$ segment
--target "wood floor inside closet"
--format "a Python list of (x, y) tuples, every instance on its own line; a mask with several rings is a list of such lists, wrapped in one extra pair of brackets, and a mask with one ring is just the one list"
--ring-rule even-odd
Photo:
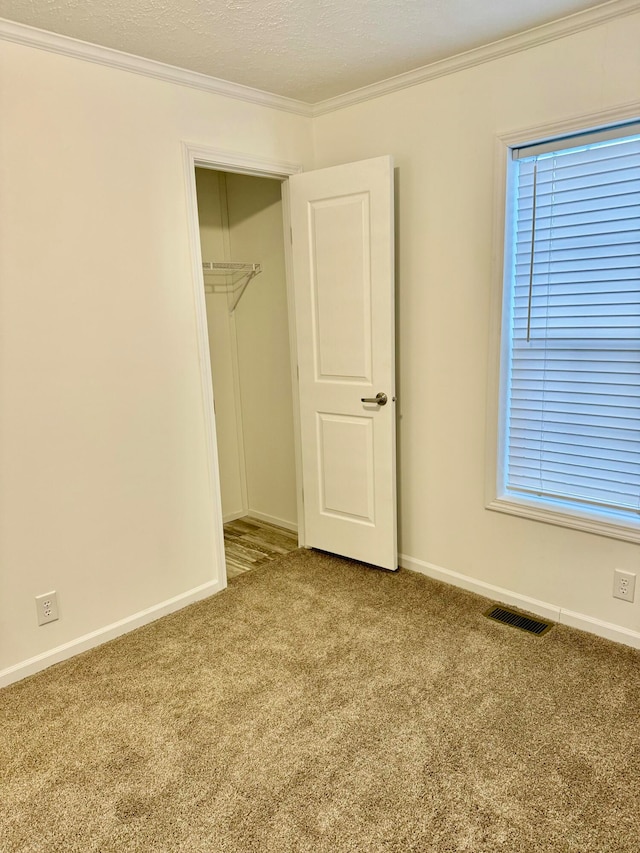
[(224, 525), (225, 550), (227, 569), (227, 578), (230, 580), (245, 572), (271, 561), (298, 548), (297, 534), (289, 530), (249, 517), (244, 517)]

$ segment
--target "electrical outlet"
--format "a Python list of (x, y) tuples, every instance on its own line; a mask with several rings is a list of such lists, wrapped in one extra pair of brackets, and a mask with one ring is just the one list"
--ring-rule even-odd
[(630, 602), (634, 601), (636, 575), (633, 573), (617, 569), (614, 572), (614, 581), (613, 596), (622, 600)]
[(58, 607), (57, 594), (54, 590), (50, 592), (36, 597), (36, 601), (38, 620), (38, 625), (43, 625), (58, 620)]

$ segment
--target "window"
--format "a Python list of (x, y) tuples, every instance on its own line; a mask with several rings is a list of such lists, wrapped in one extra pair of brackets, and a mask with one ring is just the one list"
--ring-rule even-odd
[[(640, 533), (640, 125), (635, 124), (543, 143), (512, 148), (507, 178), (507, 214), (503, 318), (498, 503), (508, 503), (528, 514), (591, 530), (589, 519), (602, 523)], [(587, 520), (587, 524), (572, 524), (571, 518)]]

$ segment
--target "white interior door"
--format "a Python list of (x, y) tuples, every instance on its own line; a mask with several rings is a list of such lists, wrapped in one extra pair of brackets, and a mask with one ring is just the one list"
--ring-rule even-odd
[(290, 181), (293, 274), (295, 305), (305, 526), (305, 544), (389, 569), (397, 569), (397, 527), (396, 490), (393, 204), (393, 161), (388, 156), (291, 176)]

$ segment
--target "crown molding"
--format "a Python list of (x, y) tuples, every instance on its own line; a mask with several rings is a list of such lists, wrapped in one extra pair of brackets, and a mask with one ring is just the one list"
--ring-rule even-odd
[(0, 18), (0, 40), (11, 42), (137, 74), (158, 80), (175, 84), (307, 117), (312, 115), (312, 106), (301, 101), (173, 66), (168, 64), (130, 54)]
[(612, 0), (592, 8), (525, 31), (387, 79), (313, 104), (312, 115), (316, 117), (429, 81), (565, 37), (594, 27), (610, 21), (640, 12), (640, 2), (636, 0)]
[(598, 6), (525, 31), (364, 87), (312, 104), (228, 81), (47, 31), (0, 18), (0, 39), (160, 80), (306, 117), (316, 117), (457, 72), (580, 32), (622, 17), (640, 12), (640, 0), (611, 0)]

